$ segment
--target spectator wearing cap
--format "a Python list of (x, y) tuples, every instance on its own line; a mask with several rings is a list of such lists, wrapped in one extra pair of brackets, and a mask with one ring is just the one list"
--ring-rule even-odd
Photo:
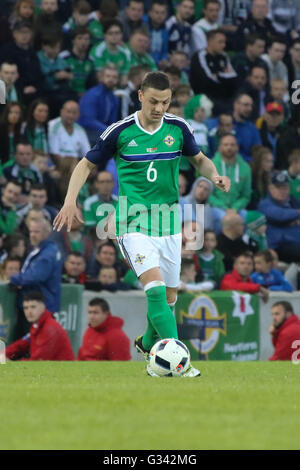
[(269, 248), (277, 250), (280, 259), (287, 262), (300, 262), (300, 201), (290, 196), (290, 188), (288, 176), (284, 172), (276, 171), (271, 172), (271, 180), (268, 186), (268, 194), (266, 198), (260, 201), (257, 209), (266, 216), (267, 222), (267, 236)]
[(109, 304), (103, 299), (98, 297), (91, 300), (88, 307), (88, 317), (89, 325), (84, 335), (82, 344), (78, 353), (78, 360), (113, 360), (122, 361), (131, 359), (130, 352), (130, 340), (122, 329), (124, 322), (122, 318), (111, 315)]
[(286, 49), (286, 43), (281, 37), (275, 37), (271, 39), (267, 48), (267, 53), (262, 55), (261, 58), (267, 65), (268, 69), (269, 80), (278, 79), (283, 79), (288, 86), (288, 71), (286, 66), (283, 61), (285, 55)]
[(10, 345), (6, 349), (6, 357), (11, 360), (31, 360), (66, 361), (75, 359), (73, 352), (71, 343), (66, 332), (60, 324), (53, 318), (53, 314), (46, 307), (46, 303), (44, 297), (40, 291), (32, 291), (25, 296), (23, 302), (23, 309), (28, 322), (31, 324), (30, 333)]
[(266, 218), (263, 214), (258, 211), (250, 211), (248, 210), (246, 214), (245, 220), (245, 224), (246, 228), (245, 235), (257, 242), (258, 248), (260, 250), (264, 250), (268, 248), (266, 235), (267, 225)]
[(266, 105), (265, 112), (264, 116), (262, 116), (258, 124), (262, 145), (269, 148), (272, 152), (275, 162), (277, 151), (277, 143), (279, 138), (283, 131), (282, 126), (284, 119), (284, 110), (282, 105), (275, 102), (271, 102)]
[(23, 101), (27, 104), (35, 98), (40, 92), (43, 86), (43, 78), (38, 58), (36, 53), (31, 44), (33, 36), (33, 26), (27, 22), (22, 21), (16, 23), (13, 28), (13, 42), (4, 45), (1, 50), (0, 55), (0, 64), (8, 60), (16, 64), (20, 72), (16, 85), (19, 86), (23, 96)]
[(300, 340), (300, 321), (298, 317), (294, 312), (292, 305), (286, 301), (280, 301), (273, 304), (271, 308), (272, 324), (269, 329), (273, 345), (275, 349), (273, 354), (268, 360), (291, 360), (294, 352), (293, 343)]

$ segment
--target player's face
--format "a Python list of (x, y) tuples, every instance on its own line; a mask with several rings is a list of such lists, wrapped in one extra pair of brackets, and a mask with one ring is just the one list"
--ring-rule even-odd
[(253, 262), (251, 258), (240, 256), (236, 261), (234, 265), (234, 267), (240, 276), (247, 277), (249, 277), (253, 270)]
[(172, 93), (170, 89), (163, 90), (159, 90), (152, 88), (147, 88), (144, 93), (139, 89), (139, 99), (141, 103), (141, 111), (144, 116), (149, 123), (158, 123), (162, 118), (164, 114), (167, 110), (169, 106), (171, 99)]
[(88, 315), (89, 325), (94, 328), (98, 327), (98, 326), (106, 320), (107, 316), (107, 312), (103, 312), (103, 311), (100, 306), (89, 306), (88, 309)]
[(41, 302), (39, 302), (35, 300), (31, 300), (29, 301), (24, 301), (23, 303), (23, 307), (24, 313), (28, 322), (32, 323), (37, 322), (45, 310), (45, 304)]
[(277, 305), (279, 306), (274, 306), (271, 311), (272, 317), (272, 321), (273, 325), (275, 328), (279, 328), (286, 318), (286, 313), (282, 305)]

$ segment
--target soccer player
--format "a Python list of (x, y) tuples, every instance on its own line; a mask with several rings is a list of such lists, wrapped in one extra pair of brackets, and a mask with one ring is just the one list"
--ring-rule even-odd
[[(211, 160), (200, 152), (194, 138), (192, 129), (182, 118), (166, 113), (171, 101), (171, 91), (168, 77), (162, 72), (149, 72), (144, 78), (139, 91), (141, 110), (110, 126), (101, 134), (96, 144), (77, 165), (71, 177), (64, 205), (54, 221), (54, 229), (59, 231), (65, 223), (69, 232), (74, 217), (82, 221), (76, 201), (79, 190), (86, 180), (91, 170), (97, 165), (100, 170), (104, 169), (108, 160), (115, 155), (119, 178), (119, 200), (116, 210), (116, 234), (121, 251), (143, 285), (147, 299), (147, 315), (148, 325), (145, 334), (135, 339), (135, 347), (148, 359), (150, 349), (159, 338), (178, 338), (176, 321), (172, 311), (177, 299), (177, 288), (180, 282), (181, 246), (181, 227), (178, 209), (178, 179), (180, 155), (189, 156), (201, 175), (210, 179), (217, 187), (226, 192), (230, 189), (230, 180), (225, 176), (220, 176)], [(188, 377), (200, 376), (200, 371), (191, 366), (184, 375)], [(164, 204), (164, 210), (158, 211), (156, 206)], [(149, 375), (153, 374), (147, 364), (147, 371)], [(168, 217), (170, 224), (164, 223)]]

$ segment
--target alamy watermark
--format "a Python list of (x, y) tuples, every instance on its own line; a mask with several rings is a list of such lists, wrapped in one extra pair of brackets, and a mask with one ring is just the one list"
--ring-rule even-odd
[[(300, 340), (295, 340), (292, 344), (291, 348), (296, 350), (293, 352), (292, 357), (292, 363), (296, 365), (298, 365), (300, 362)], [(297, 349), (295, 348), (299, 348)]]
[(5, 82), (0, 79), (0, 104), (6, 104), (6, 87)]
[(0, 364), (4, 364), (6, 363), (6, 359), (5, 348), (6, 346), (4, 341), (0, 340)]
[(132, 232), (140, 232), (154, 237), (163, 236), (167, 236), (182, 231), (186, 250), (198, 250), (203, 247), (204, 233), (204, 204), (184, 204), (183, 209), (177, 202), (171, 205), (165, 204), (151, 204), (150, 208), (143, 204), (128, 204), (128, 198), (120, 195), (118, 204), (117, 215), (116, 213), (115, 206), (109, 203), (100, 203), (97, 209), (96, 214), (100, 220), (97, 225), (96, 232), (98, 238), (104, 240), (108, 238), (115, 239), (116, 227), (119, 236)]

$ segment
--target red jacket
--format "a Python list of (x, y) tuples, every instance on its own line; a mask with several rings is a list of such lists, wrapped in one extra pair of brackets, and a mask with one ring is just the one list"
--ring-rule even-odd
[(113, 316), (109, 312), (107, 319), (102, 324), (95, 328), (89, 326), (84, 336), (82, 345), (78, 353), (78, 360), (112, 360), (123, 361), (131, 359), (130, 352), (130, 340), (121, 328), (122, 328), (124, 322), (121, 318)]
[(238, 290), (246, 292), (252, 294), (259, 292), (260, 286), (259, 284), (253, 283), (253, 282), (250, 277), (245, 281), (244, 281), (235, 269), (231, 273), (225, 274), (221, 282), (220, 289), (223, 290)]
[(29, 352), (31, 357), (22, 360), (58, 360), (62, 361), (73, 360), (75, 359), (70, 341), (66, 332), (60, 324), (55, 320), (50, 312), (46, 310), (40, 318), (38, 322), (32, 324), (29, 335), (25, 338), (16, 341), (6, 348), (6, 356), (10, 359), (17, 359)]
[(287, 318), (284, 322), (275, 332), (272, 336), (272, 342), (275, 348), (273, 355), (268, 360), (292, 360), (292, 355), (297, 349), (292, 349), (292, 345), (295, 340), (300, 340), (300, 319), (294, 314)]

